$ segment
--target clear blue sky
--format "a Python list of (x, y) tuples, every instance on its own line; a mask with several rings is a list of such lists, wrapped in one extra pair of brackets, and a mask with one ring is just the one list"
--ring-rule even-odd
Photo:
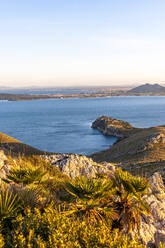
[(150, 82), (165, 83), (165, 0), (0, 0), (0, 85), (12, 86), (37, 85), (47, 86), (92, 85), (117, 85)]

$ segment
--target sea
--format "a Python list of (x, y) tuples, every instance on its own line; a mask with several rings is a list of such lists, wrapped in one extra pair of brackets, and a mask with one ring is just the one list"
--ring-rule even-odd
[[(165, 96), (113, 96), (115, 97), (93, 98), (83, 98), (57, 99), (41, 100), (19, 101), (0, 101), (0, 131), (36, 148), (47, 151), (58, 153), (75, 153), (88, 155), (109, 148), (116, 140), (116, 138), (112, 136), (104, 136), (98, 131), (91, 128), (92, 122), (97, 118), (103, 115), (130, 122), (134, 127), (148, 127), (160, 125), (165, 125)], [(31, 92), (28, 94), (32, 94), (35, 92)]]

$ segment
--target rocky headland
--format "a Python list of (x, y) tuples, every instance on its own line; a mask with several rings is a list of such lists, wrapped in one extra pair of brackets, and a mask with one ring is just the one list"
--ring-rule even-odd
[(92, 123), (92, 127), (97, 129), (105, 135), (110, 135), (118, 137), (118, 141), (109, 148), (109, 149), (92, 154), (91, 157), (97, 162), (112, 162), (134, 173), (148, 174), (150, 175), (155, 172), (160, 171), (164, 178), (165, 170), (165, 126), (160, 126), (148, 128), (136, 128), (132, 126), (127, 122), (122, 121), (113, 119), (105, 116), (102, 116)]
[(134, 133), (135, 133), (141, 129), (135, 128), (129, 123), (121, 120), (119, 120), (104, 116), (101, 116), (92, 123), (92, 128), (98, 129), (99, 131), (105, 135), (115, 136), (116, 137), (120, 139), (126, 138), (127, 137)]

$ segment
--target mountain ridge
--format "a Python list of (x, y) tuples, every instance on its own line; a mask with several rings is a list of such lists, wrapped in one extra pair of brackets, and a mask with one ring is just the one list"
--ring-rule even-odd
[(143, 84), (132, 89), (126, 92), (129, 93), (156, 93), (165, 92), (165, 87), (160, 85), (161, 84), (154, 83), (156, 84), (152, 84), (146, 83), (147, 84)]

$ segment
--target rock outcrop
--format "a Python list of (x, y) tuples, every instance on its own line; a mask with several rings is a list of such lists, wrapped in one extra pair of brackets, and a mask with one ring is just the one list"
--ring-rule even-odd
[(7, 155), (5, 155), (3, 150), (0, 150), (0, 181), (1, 183), (2, 178), (6, 178), (6, 175), (9, 173), (10, 167), (9, 163), (8, 165), (8, 160), (6, 156)]
[(92, 128), (98, 129), (101, 132), (105, 135), (109, 135), (114, 136), (121, 139), (129, 136), (131, 131), (139, 130), (132, 126), (127, 122), (120, 120), (119, 120), (104, 116), (101, 116), (101, 117), (95, 120), (92, 124)]
[(164, 145), (165, 141), (165, 134), (159, 133), (158, 133), (151, 135), (148, 139), (147, 141), (150, 143), (156, 144), (161, 143), (163, 143)]
[(109, 163), (107, 163), (99, 164), (93, 161), (92, 159), (82, 155), (72, 154), (58, 154), (56, 155), (46, 155), (42, 156), (42, 158), (48, 161), (53, 165), (57, 166), (62, 172), (72, 178), (82, 175), (82, 176), (95, 177), (97, 173), (109, 173), (115, 169), (113, 165)]
[(162, 242), (165, 246), (165, 187), (163, 183), (161, 175), (158, 173), (156, 173), (151, 177), (150, 182), (151, 187), (150, 190), (149, 195), (145, 196), (144, 198), (150, 207), (151, 209), (151, 215), (146, 217), (147, 216), (142, 216), (142, 221), (141, 225), (140, 234), (142, 241), (149, 247), (154, 247), (155, 244), (157, 248), (161, 247), (159, 242)]

